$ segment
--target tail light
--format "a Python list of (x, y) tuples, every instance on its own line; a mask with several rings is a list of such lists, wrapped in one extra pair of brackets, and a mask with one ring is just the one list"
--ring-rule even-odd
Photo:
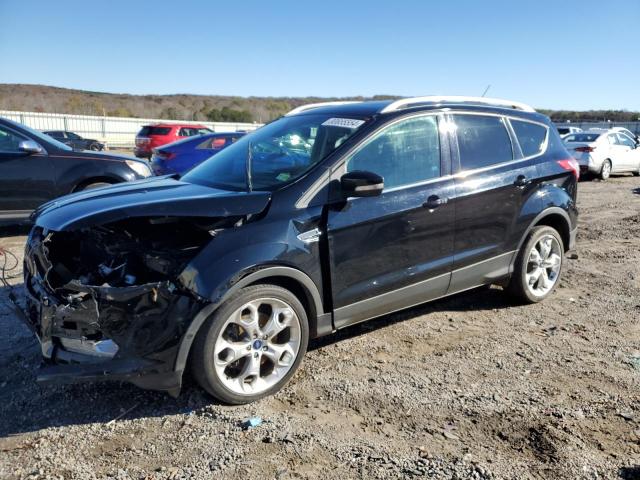
[(574, 149), (575, 151), (580, 152), (584, 152), (589, 153), (594, 151), (596, 147), (586, 146), (582, 146)]
[(580, 167), (578, 163), (575, 159), (571, 158), (572, 159), (564, 159), (557, 162), (562, 168), (568, 171), (571, 171), (578, 181), (580, 174)]
[(159, 150), (155, 150), (154, 153), (157, 158), (164, 161), (167, 161), (172, 159), (175, 158), (176, 154), (172, 152), (163, 151)]

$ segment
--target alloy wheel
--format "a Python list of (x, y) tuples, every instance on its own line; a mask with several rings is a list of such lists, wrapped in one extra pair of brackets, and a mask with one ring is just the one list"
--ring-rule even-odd
[(602, 179), (608, 179), (610, 175), (611, 171), (611, 164), (607, 161), (605, 161), (602, 166), (601, 175)]
[(527, 263), (526, 280), (527, 287), (534, 296), (540, 297), (546, 295), (554, 286), (558, 278), (562, 264), (562, 253), (560, 244), (554, 236), (550, 235), (544, 235), (534, 244), (529, 254)]
[(214, 365), (216, 374), (224, 386), (236, 394), (245, 395), (253, 395), (258, 394), (276, 385), (289, 371), (293, 366), (300, 349), (301, 339), (301, 328), (300, 321), (293, 308), (282, 300), (273, 298), (263, 298), (250, 301), (235, 311), (226, 321), (216, 341), (214, 348)]

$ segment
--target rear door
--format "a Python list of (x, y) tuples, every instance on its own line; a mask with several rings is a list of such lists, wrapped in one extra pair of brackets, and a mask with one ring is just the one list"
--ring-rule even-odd
[(27, 154), (19, 150), (19, 143), (30, 138), (0, 124), (0, 218), (14, 218), (27, 217), (30, 212), (55, 196), (55, 183), (52, 163), (46, 152), (34, 154)]
[(448, 288), (453, 248), (453, 207), (447, 202), (454, 186), (450, 174), (450, 158), (446, 136), (440, 134), (438, 116), (425, 114), (399, 120), (384, 127), (356, 148), (337, 173), (359, 170), (371, 171), (383, 176), (385, 185), (383, 193), (378, 197), (352, 198), (329, 209), (327, 223), (331, 285), (334, 310), (334, 321), (337, 328), (423, 302), (444, 295)]
[[(537, 177), (536, 156), (524, 157), (515, 139), (515, 135), (507, 119), (501, 115), (457, 113), (449, 116), (450, 126), (448, 130), (452, 132), (453, 162), (455, 174), (455, 230), (453, 270), (449, 292), (459, 291), (490, 282), (508, 274), (510, 264), (524, 231), (537, 212), (534, 208), (530, 214), (521, 214), (522, 207), (534, 191), (533, 186)], [(546, 127), (539, 126), (543, 131), (544, 143), (548, 135)]]

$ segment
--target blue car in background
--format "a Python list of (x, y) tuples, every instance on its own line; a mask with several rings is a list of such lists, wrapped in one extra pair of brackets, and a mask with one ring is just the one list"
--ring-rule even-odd
[(245, 132), (228, 132), (226, 133), (211, 133), (188, 138), (162, 146), (153, 150), (151, 161), (151, 168), (156, 175), (174, 174), (175, 173), (182, 174), (209, 158), (233, 143), (247, 133)]

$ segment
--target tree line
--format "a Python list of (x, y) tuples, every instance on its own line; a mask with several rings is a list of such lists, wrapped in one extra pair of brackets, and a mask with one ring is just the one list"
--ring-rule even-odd
[[(140, 95), (116, 94), (69, 89), (40, 85), (12, 84), (0, 84), (0, 110), (31, 111), (54, 113), (124, 117), (157, 118), (172, 120), (189, 120), (233, 122), (252, 122), (265, 123), (283, 115), (295, 107), (308, 103), (337, 100), (376, 100), (395, 99), (400, 97), (388, 95), (379, 95), (371, 97), (326, 98), (314, 97), (246, 97), (180, 94), (168, 95)], [(556, 122), (617, 121), (639, 121), (640, 112), (621, 110), (600, 110), (578, 111), (541, 109), (541, 112), (549, 116)]]

